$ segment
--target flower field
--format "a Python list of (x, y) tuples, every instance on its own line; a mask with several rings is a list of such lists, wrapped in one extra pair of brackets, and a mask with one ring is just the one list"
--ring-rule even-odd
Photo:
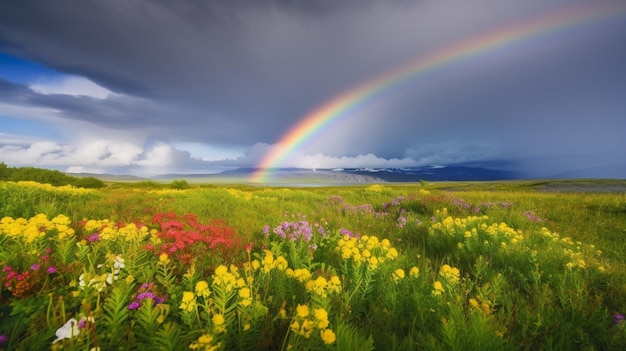
[(91, 190), (48, 186), (30, 182), (0, 182), (0, 350), (490, 350), (626, 350), (626, 260), (626, 193), (541, 193), (524, 183), (495, 184), (488, 189), (445, 190), (447, 184), (378, 185), (318, 188), (272, 188), (237, 186), (198, 186), (183, 190), (115, 184), (106, 189)]

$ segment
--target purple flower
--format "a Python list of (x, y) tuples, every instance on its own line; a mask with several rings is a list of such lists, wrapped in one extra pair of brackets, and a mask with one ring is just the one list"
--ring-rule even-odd
[(57, 268), (53, 266), (49, 266), (51, 267), (47, 268), (47, 272), (51, 274), (56, 272), (57, 270)]
[(155, 298), (155, 296), (153, 292), (147, 291), (148, 292), (143, 292), (138, 294), (137, 296), (137, 300), (141, 301), (148, 298), (154, 300)]
[(614, 322), (617, 324), (621, 324), (624, 320), (625, 317), (624, 316), (620, 314), (616, 314), (614, 317)]
[(407, 218), (400, 216), (397, 220), (397, 227), (402, 228), (406, 225), (407, 221)]
[(39, 270), (39, 269), (41, 265), (39, 264), (34, 264), (29, 268), (34, 271)]
[(91, 243), (92, 242), (98, 241), (99, 239), (99, 233), (97, 232), (91, 235), (87, 238), (87, 241)]
[(0, 334), (0, 344), (4, 343), (8, 341), (8, 337), (6, 335), (2, 334)]
[(77, 328), (80, 329), (84, 329), (86, 326), (86, 320), (85, 318), (81, 318), (78, 322), (77, 324)]
[(131, 310), (136, 310), (140, 308), (141, 306), (141, 304), (137, 301), (133, 301), (128, 305), (128, 309)]
[(264, 225), (263, 232), (266, 235), (270, 234), (269, 233), (269, 229), (270, 229), (269, 225), (266, 225), (265, 227)]
[(543, 220), (531, 211), (525, 211), (524, 214), (529, 221), (534, 222), (540, 222)]
[(165, 296), (156, 296), (154, 300), (154, 303), (157, 304), (163, 304), (167, 298), (167, 295), (163, 295)]

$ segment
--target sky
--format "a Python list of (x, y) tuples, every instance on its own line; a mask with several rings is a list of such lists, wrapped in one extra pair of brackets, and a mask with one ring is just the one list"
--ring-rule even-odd
[(464, 164), (522, 172), (527, 178), (556, 176), (626, 178), (626, 5), (623, 1), (533, 0), (416, 1), (412, 0), (312, 0), (146, 1), (108, 0), (76, 1), (0, 0), (0, 161), (12, 166), (35, 166), (71, 172), (109, 173), (148, 176), (166, 173), (213, 173), (236, 168), (257, 166), (300, 121), (331, 100), (408, 63), (515, 26), (570, 11), (586, 12), (605, 5), (615, 6), (613, 12), (532, 35), (414, 77), (381, 91), (297, 147), (287, 145), (290, 153), (271, 166), (311, 168), (400, 167)]

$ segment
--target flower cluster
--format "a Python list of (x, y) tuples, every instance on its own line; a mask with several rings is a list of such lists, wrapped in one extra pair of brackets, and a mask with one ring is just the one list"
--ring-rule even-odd
[(18, 298), (25, 298), (36, 292), (43, 285), (46, 277), (57, 273), (57, 267), (49, 263), (51, 250), (47, 247), (43, 254), (39, 255), (36, 263), (31, 264), (29, 268), (21, 271), (11, 266), (7, 266), (3, 267), (0, 277), (0, 284), (10, 292), (13, 297)]
[(244, 252), (244, 243), (236, 234), (234, 230), (220, 221), (214, 221), (209, 224), (200, 223), (195, 215), (179, 216), (173, 213), (158, 213), (153, 216), (152, 222), (161, 228), (153, 233), (159, 240), (149, 244), (145, 247), (157, 256), (165, 253), (184, 264), (189, 264), (200, 257), (207, 257), (206, 252), (208, 251), (227, 260)]
[(306, 338), (310, 338), (314, 331), (319, 330), (320, 336), (325, 344), (331, 344), (335, 342), (336, 336), (334, 332), (329, 327), (328, 312), (322, 308), (318, 308), (311, 310), (308, 305), (297, 304), (296, 313), (290, 326), (290, 330), (295, 334)]
[(300, 240), (307, 242), (311, 241), (313, 233), (312, 227), (306, 219), (303, 217), (299, 220), (290, 222), (284, 221), (279, 225), (273, 229), (273, 232), (281, 238), (291, 240), (293, 241)]
[(8, 181), (2, 183), (4, 187), (9, 187), (16, 186), (22, 188), (26, 187), (38, 189), (50, 192), (67, 194), (74, 195), (79, 195), (93, 193), (95, 192), (95, 190), (86, 188), (76, 187), (71, 185), (55, 186), (45, 183), (41, 183), (33, 181), (24, 181), (12, 182)]
[(212, 285), (222, 287), (228, 292), (236, 288), (241, 288), (245, 286), (246, 282), (244, 278), (240, 277), (238, 268), (231, 264), (230, 269), (224, 265), (219, 265), (216, 269), (213, 275), (213, 280)]
[(107, 264), (98, 264), (97, 268), (106, 268), (107, 270), (105, 273), (99, 274), (91, 272), (83, 272), (79, 277), (78, 285), (81, 290), (87, 290), (92, 288), (98, 292), (102, 292), (107, 286), (112, 284), (119, 279), (121, 272), (125, 267), (125, 260), (121, 257), (123, 256), (110, 253), (111, 254), (107, 254)]
[(481, 299), (478, 300), (474, 298), (470, 298), (468, 301), (469, 307), (473, 310), (479, 311), (485, 315), (489, 314), (491, 309), (491, 307), (488, 301)]
[(5, 217), (0, 220), (0, 233), (24, 242), (30, 244), (40, 239), (45, 237), (48, 231), (55, 230), (59, 240), (74, 236), (75, 232), (70, 226), (71, 222), (67, 216), (59, 215), (49, 220), (46, 214), (37, 214), (29, 219), (19, 218), (15, 219), (11, 217)]
[(312, 279), (305, 283), (305, 287), (307, 291), (314, 293), (322, 297), (326, 297), (328, 293), (339, 293), (341, 290), (341, 281), (337, 275), (334, 275), (328, 280), (322, 276), (317, 277), (316, 279)]
[(215, 341), (215, 339), (212, 335), (208, 334), (203, 334), (198, 338), (196, 342), (192, 343), (189, 347), (190, 349), (194, 350), (209, 351), (213, 351), (221, 349), (221, 343)]
[(448, 264), (444, 264), (441, 268), (438, 275), (450, 284), (455, 284), (459, 281), (460, 277), (460, 272), (458, 268), (452, 267)]
[[(261, 263), (262, 265), (262, 271), (265, 273), (269, 273), (272, 269), (277, 269), (280, 271), (285, 271), (288, 267), (288, 262), (283, 256), (279, 256), (275, 258), (273, 252), (269, 250), (265, 250), (263, 258)], [(255, 262), (253, 261), (253, 267)]]
[(158, 290), (153, 281), (149, 283), (144, 283), (138, 288), (136, 293), (131, 298), (132, 302), (128, 306), (128, 310), (136, 310), (141, 307), (144, 300), (148, 299), (152, 300), (154, 305), (162, 304), (167, 300), (167, 295), (159, 295)]
[(455, 284), (459, 282), (460, 278), (460, 273), (459, 269), (451, 266), (447, 264), (444, 264), (439, 271), (439, 280), (436, 280), (433, 284), (433, 289), (431, 292), (433, 295), (438, 296), (445, 292), (447, 287), (452, 288)]
[(345, 261), (352, 260), (358, 264), (365, 263), (372, 269), (376, 269), (378, 265), (387, 260), (395, 260), (398, 256), (397, 250), (393, 247), (388, 239), (379, 240), (377, 236), (363, 236), (359, 238), (351, 237), (346, 235), (339, 240), (335, 250)]

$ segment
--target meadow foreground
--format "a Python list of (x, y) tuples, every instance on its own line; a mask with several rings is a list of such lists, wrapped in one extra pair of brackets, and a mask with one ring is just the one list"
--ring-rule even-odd
[(30, 182), (0, 182), (0, 349), (11, 350), (186, 350), (316, 350), (541, 350), (614, 350), (626, 348), (626, 271), (623, 258), (626, 250), (626, 193), (539, 192), (527, 183), (365, 185), (352, 187), (272, 188), (238, 186), (198, 186), (184, 191), (117, 183), (104, 190), (46, 186)]

